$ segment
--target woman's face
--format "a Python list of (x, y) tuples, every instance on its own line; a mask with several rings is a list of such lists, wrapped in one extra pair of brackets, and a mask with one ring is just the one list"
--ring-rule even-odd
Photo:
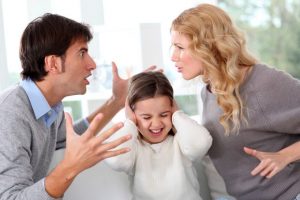
[(198, 59), (192, 56), (191, 51), (189, 48), (189, 46), (191, 42), (188, 37), (184, 36), (186, 35), (181, 34), (177, 31), (172, 30), (171, 33), (172, 44), (173, 48), (172, 49), (171, 60), (174, 62), (178, 72), (182, 73), (182, 77), (187, 80), (193, 79), (194, 78), (200, 75), (203, 75), (203, 71), (202, 62)]

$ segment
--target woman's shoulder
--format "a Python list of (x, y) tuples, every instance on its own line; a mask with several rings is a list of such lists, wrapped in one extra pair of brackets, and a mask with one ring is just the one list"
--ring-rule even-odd
[(277, 86), (279, 83), (282, 87), (283, 85), (288, 86), (292, 85), (296, 82), (300, 83), (299, 82), (299, 80), (291, 76), (291, 75), (284, 71), (264, 64), (258, 64), (254, 65), (252, 70), (247, 79), (246, 79), (243, 87), (249, 88), (261, 89), (266, 90), (269, 88), (273, 88)]
[(274, 80), (275, 76), (277, 78), (284, 78), (297, 80), (292, 75), (285, 71), (281, 69), (275, 67), (269, 66), (265, 64), (257, 64), (253, 66), (252, 75), (253, 78), (261, 78)]
[(256, 81), (262, 79), (260, 80), (265, 80), (265, 78), (268, 78), (270, 74), (274, 73), (275, 72), (274, 68), (271, 67), (267, 65), (263, 64), (255, 64), (252, 68), (252, 69), (248, 76), (245, 82), (247, 82), (247, 79), (249, 79), (249, 81), (253, 81), (254, 80)]

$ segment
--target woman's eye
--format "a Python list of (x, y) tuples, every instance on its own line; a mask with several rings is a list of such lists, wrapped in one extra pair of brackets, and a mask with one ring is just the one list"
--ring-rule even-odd
[(185, 50), (184, 49), (183, 47), (176, 44), (174, 45), (175, 49), (181, 50)]

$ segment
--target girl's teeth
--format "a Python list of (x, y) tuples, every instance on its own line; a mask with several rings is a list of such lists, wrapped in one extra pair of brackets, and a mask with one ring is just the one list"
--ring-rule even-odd
[(151, 130), (151, 132), (158, 133), (162, 130)]

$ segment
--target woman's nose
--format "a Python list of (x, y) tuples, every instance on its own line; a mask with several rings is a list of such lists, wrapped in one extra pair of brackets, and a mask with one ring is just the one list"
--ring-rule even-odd
[(176, 62), (180, 61), (179, 60), (179, 55), (178, 50), (177, 52), (174, 48), (171, 53), (171, 61)]

